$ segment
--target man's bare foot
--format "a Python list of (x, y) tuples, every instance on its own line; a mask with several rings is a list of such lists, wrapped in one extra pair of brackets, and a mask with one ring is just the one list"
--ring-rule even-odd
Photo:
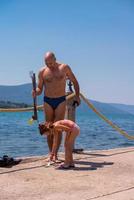
[(46, 159), (47, 163), (48, 162), (50, 161), (50, 157), (49, 155)]
[(54, 165), (56, 163), (53, 161), (48, 161), (46, 165), (46, 167), (49, 167)]
[(56, 163), (61, 163), (62, 161), (58, 159), (58, 158), (57, 154), (55, 157), (54, 155), (52, 160)]
[(53, 161), (58, 164), (58, 163), (62, 163), (64, 161), (57, 159)]
[(66, 163), (62, 164), (55, 169), (60, 169), (64, 170), (73, 169), (76, 167), (74, 166), (76, 165), (72, 164), (73, 165), (65, 164)]
[(46, 160), (48, 163), (58, 163), (56, 164), (61, 163), (64, 161), (62, 160), (60, 160), (56, 154), (56, 156), (52, 154), (50, 154)]

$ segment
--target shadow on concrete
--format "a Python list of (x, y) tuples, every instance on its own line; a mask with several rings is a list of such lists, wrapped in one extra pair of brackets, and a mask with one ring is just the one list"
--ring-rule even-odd
[(5, 174), (7, 174), (15, 172), (29, 170), (39, 168), (46, 167), (46, 165), (39, 165), (41, 166), (28, 167), (26, 167), (18, 169), (8, 171), (2, 172), (0, 172), (0, 175)]
[(101, 154), (89, 152), (83, 152), (85, 151), (81, 152), (77, 152), (76, 154), (87, 155), (89, 155), (93, 157), (108, 157), (116, 155), (124, 154), (125, 153), (134, 152), (134, 149), (130, 150), (127, 150), (119, 152), (113, 153), (109, 154), (111, 153), (107, 154), (102, 154), (104, 153)]
[(99, 168), (103, 168), (103, 167), (108, 165), (112, 165), (115, 163), (111, 162), (95, 162), (81, 161), (75, 161), (76, 164), (81, 165), (85, 165), (83, 166), (75, 167), (74, 171), (75, 170), (82, 170), (80, 171), (85, 170), (97, 170)]

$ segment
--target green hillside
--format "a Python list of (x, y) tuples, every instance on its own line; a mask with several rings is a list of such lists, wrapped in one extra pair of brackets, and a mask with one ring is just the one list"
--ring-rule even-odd
[[(32, 86), (33, 85), (29, 83), (27, 84), (12, 86), (4, 86), (0, 85), (0, 103), (1, 101), (0, 107), (3, 108), (4, 106), (7, 107), (27, 107), (28, 105), (32, 105), (33, 101), (31, 94)], [(126, 114), (131, 113), (129, 114), (134, 114), (134, 105), (130, 105), (118, 104), (114, 104), (104, 103), (92, 100), (91, 101), (93, 104), (97, 109), (105, 114), (105, 113), (110, 114)], [(82, 100), (81, 104), (78, 109), (81, 112), (92, 112), (84, 102)], [(43, 103), (43, 93), (40, 97), (39, 95), (37, 100), (39, 105)]]

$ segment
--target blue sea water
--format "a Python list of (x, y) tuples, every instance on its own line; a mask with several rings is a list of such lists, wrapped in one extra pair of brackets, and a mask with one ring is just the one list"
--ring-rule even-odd
[[(46, 137), (40, 135), (37, 126), (36, 121), (33, 125), (29, 125), (28, 122), (32, 115), (32, 112), (21, 112), (17, 113), (0, 113), (0, 156), (7, 154), (10, 156), (17, 157), (24, 156), (43, 155), (48, 153), (48, 148), (47, 144)], [(134, 140), (129, 140), (116, 131), (105, 122), (101, 119), (95, 114), (88, 113), (81, 113), (77, 112), (76, 119), (78, 125), (80, 126), (81, 132), (75, 143), (75, 148), (82, 148), (85, 150), (93, 150), (108, 149), (122, 147), (134, 146)], [(129, 133), (129, 134), (134, 135), (134, 115), (121, 115), (107, 115), (107, 118), (111, 120), (121, 128)], [(44, 120), (43, 112), (38, 112), (39, 120), (42, 121)], [(61, 146), (61, 152), (63, 149), (63, 142)]]

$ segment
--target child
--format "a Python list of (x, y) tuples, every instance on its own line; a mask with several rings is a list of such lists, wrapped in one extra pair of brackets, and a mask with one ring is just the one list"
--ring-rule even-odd
[(76, 167), (74, 165), (72, 150), (74, 150), (73, 149), (75, 138), (79, 135), (80, 129), (78, 125), (74, 122), (70, 120), (65, 119), (63, 120), (57, 121), (54, 123), (48, 122), (44, 123), (43, 130), (43, 134), (47, 135), (50, 134), (56, 134), (54, 138), (55, 138), (52, 151), (51, 158), (50, 158), (52, 161), (54, 154), (54, 153), (57, 147), (57, 138), (56, 136), (59, 132), (64, 131), (66, 132), (65, 143), (65, 159), (64, 164), (60, 165), (59, 168), (60, 169), (68, 169)]

